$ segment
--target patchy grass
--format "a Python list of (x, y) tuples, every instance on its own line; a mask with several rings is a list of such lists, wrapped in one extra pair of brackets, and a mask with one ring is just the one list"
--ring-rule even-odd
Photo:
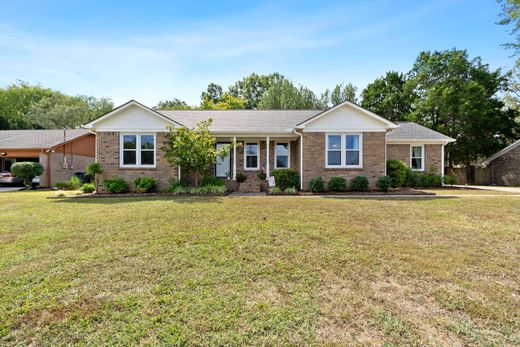
[(520, 345), (520, 276), (519, 271), (520, 201), (518, 197), (476, 197), (445, 199), (310, 199), (295, 197), (230, 198), (226, 197), (162, 197), (49, 200), (53, 192), (0, 193), (0, 345), (220, 345), (373, 345), (377, 346)]

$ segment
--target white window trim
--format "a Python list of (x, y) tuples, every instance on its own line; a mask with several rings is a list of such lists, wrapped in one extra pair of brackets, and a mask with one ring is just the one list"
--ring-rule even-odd
[[(260, 143), (258, 142), (252, 142), (244, 141), (244, 147), (243, 151), (244, 157), (244, 170), (247, 171), (258, 171), (260, 167)], [(255, 167), (247, 167), (247, 161), (246, 146), (249, 144), (256, 144), (258, 149), (257, 154), (257, 166)]]
[[(291, 159), (291, 142), (289, 141), (285, 142), (275, 142), (274, 153), (274, 161), (275, 169), (281, 168), (280, 169), (290, 168), (292, 166), (290, 165)], [(277, 156), (276, 149), (278, 144), (287, 144), (288, 146), (288, 156), (287, 154), (288, 159), (288, 163), (287, 167), (278, 167), (277, 162)]]
[[(325, 133), (326, 138), (325, 139), (325, 168), (334, 168), (363, 169), (363, 132), (336, 132), (334, 133)], [(346, 144), (346, 135), (359, 135), (359, 165), (345, 165), (346, 159), (346, 151), (347, 153)], [(341, 165), (328, 165), (328, 150), (329, 152), (328, 143), (328, 139), (330, 135), (334, 135), (341, 136), (340, 152), (341, 154)]]
[[(425, 148), (424, 144), (416, 144), (418, 145), (413, 144), (415, 145), (410, 145), (410, 164), (409, 162), (410, 168), (414, 171), (426, 171), (424, 170), (425, 164)], [(421, 147), (421, 168), (419, 169), (413, 169), (412, 164), (413, 147)]]
[[(156, 153), (157, 149), (156, 138), (156, 133), (150, 133), (142, 132), (144, 133), (136, 132), (121, 132), (120, 135), (120, 168), (156, 168)], [(154, 142), (153, 157), (154, 161), (154, 165), (140, 165), (141, 159), (141, 135), (148, 135), (153, 136)], [(136, 135), (136, 165), (125, 165), (123, 162), (123, 154), (124, 146), (123, 139), (125, 135)]]

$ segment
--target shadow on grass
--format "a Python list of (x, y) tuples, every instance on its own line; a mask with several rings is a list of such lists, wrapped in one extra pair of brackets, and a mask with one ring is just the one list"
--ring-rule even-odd
[(160, 196), (162, 195), (142, 196), (121, 196), (113, 195), (115, 196), (91, 197), (61, 197), (51, 198), (52, 202), (57, 203), (91, 204), (113, 204), (130, 203), (144, 201), (169, 201), (182, 204), (187, 203), (199, 203), (203, 202), (208, 203), (222, 203), (222, 198), (225, 196), (178, 196), (168, 195)]
[(398, 195), (389, 196), (379, 195), (351, 195), (349, 196), (322, 196), (323, 198), (330, 199), (352, 199), (367, 200), (388, 201), (392, 201), (396, 200), (401, 201), (420, 201), (428, 200), (451, 199), (457, 199), (460, 197), (453, 196), (431, 195), (400, 196)]

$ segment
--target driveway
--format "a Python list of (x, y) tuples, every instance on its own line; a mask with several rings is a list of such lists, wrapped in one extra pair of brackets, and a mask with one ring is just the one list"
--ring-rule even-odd
[(490, 186), (470, 185), (454, 185), (454, 187), (463, 188), (477, 189), (486, 190), (500, 191), (505, 192), (509, 192), (516, 193), (520, 194), (520, 187), (516, 187), (498, 186)]
[(6, 192), (22, 190), (24, 188), (22, 187), (6, 187), (0, 186), (0, 193), (2, 192)]

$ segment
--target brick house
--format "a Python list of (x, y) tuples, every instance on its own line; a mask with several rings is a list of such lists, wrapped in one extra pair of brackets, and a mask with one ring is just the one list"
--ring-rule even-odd
[(84, 172), (87, 164), (95, 160), (95, 135), (86, 129), (75, 129), (65, 130), (6, 130), (0, 131), (0, 173), (9, 173), (11, 165), (18, 161), (27, 161), (38, 162), (44, 166), (44, 172), (39, 178), (39, 186), (54, 187), (56, 183), (66, 181), (76, 172)]
[(106, 176), (121, 176), (131, 183), (136, 176), (153, 176), (158, 182), (159, 189), (167, 189), (170, 180), (181, 177), (182, 170), (167, 163), (161, 149), (168, 127), (194, 127), (196, 123), (212, 117), (213, 123), (209, 130), (217, 139), (217, 146), (228, 143), (240, 143), (223, 159), (219, 159), (214, 168), (214, 176), (226, 179), (227, 184), (233, 189), (237, 189), (236, 176), (239, 172), (246, 174), (249, 189), (259, 191), (264, 183), (256, 175), (262, 170), (268, 175), (273, 169), (294, 168), (300, 172), (302, 189), (307, 191), (311, 178), (321, 175), (326, 181), (333, 176), (343, 176), (349, 180), (359, 175), (367, 177), (372, 188), (378, 178), (386, 174), (386, 159), (401, 159), (415, 170), (424, 171), (434, 170), (439, 174), (444, 173), (444, 145), (455, 140), (444, 135), (411, 122), (394, 123), (355, 104), (347, 101), (326, 110), (153, 110), (135, 101), (131, 100), (99, 118), (84, 126), (96, 134), (96, 161), (102, 164)]
[(485, 160), (482, 165), (490, 168), (490, 183), (496, 185), (516, 185), (520, 184), (520, 139)]

